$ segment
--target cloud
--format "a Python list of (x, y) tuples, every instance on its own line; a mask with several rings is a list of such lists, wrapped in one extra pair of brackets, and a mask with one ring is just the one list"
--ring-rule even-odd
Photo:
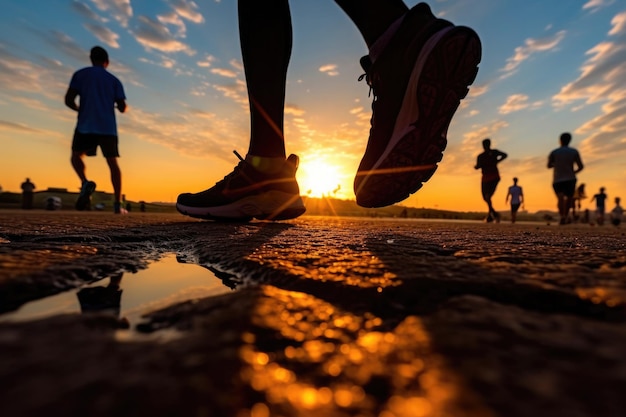
[(621, 86), (626, 85), (626, 69), (623, 65), (626, 60), (626, 11), (612, 18), (613, 27), (609, 32), (609, 36), (615, 37), (610, 41), (603, 41), (585, 53), (590, 56), (581, 67), (581, 74), (577, 79), (561, 88), (560, 92), (552, 98), (556, 106), (562, 106), (576, 101), (583, 100), (588, 104), (607, 100), (611, 91), (619, 90)]
[[(59, 60), (46, 57), (41, 57), (35, 61), (23, 59), (11, 53), (0, 44), (0, 87), (0, 91), (18, 92), (23, 93), (38, 94), (57, 103), (66, 90), (72, 74), (77, 68), (69, 68)], [(89, 65), (89, 51), (80, 46), (70, 37), (63, 33), (57, 31), (41, 32), (34, 31), (55, 50), (61, 51), (64, 55), (69, 56), (80, 62), (85, 66)], [(120, 77), (124, 85), (128, 84), (142, 86), (134, 70), (118, 61), (112, 55), (109, 70)], [(55, 51), (53, 56), (60, 56)]]
[(609, 32), (609, 36), (617, 36), (622, 35), (622, 38), (626, 32), (626, 12), (622, 12), (614, 17), (611, 22), (613, 24), (613, 28)]
[(69, 77), (62, 67), (55, 65), (48, 68), (36, 64), (32, 62), (18, 57), (8, 52), (0, 44), (0, 73), (3, 75), (0, 78), (0, 91), (15, 93), (35, 93), (54, 100), (59, 100), (58, 95), (67, 88), (68, 78), (61, 82), (64, 77)]
[(471, 131), (463, 135), (464, 138), (462, 142), (461, 147), (463, 153), (472, 152), (479, 148), (483, 139), (491, 137), (501, 130), (509, 126), (509, 123), (503, 120), (496, 120), (484, 125), (473, 126)]
[[(448, 147), (445, 153), (445, 163), (440, 165), (439, 171), (443, 174), (448, 175), (457, 175), (462, 177), (466, 177), (473, 174), (477, 155), (483, 151), (482, 144), (482, 140), (486, 138), (492, 138), (494, 148), (499, 149), (501, 141), (498, 138), (498, 133), (510, 125), (507, 121), (497, 119), (486, 123), (471, 126), (469, 131), (463, 135), (463, 139), (460, 144), (449, 142)], [(506, 148), (501, 150), (506, 152)], [(480, 177), (477, 170), (478, 179)]]
[(71, 7), (83, 16), (91, 20), (103, 22), (107, 22), (107, 19), (101, 17), (96, 13), (86, 4), (80, 1), (74, 0), (71, 5)]
[[(507, 168), (502, 172), (515, 173), (516, 176), (523, 177), (528, 177), (536, 175), (548, 176), (552, 174), (547, 169), (547, 164), (548, 154), (543, 155), (534, 155), (521, 158), (509, 157), (506, 162)], [(555, 139), (554, 149), (559, 145)]]
[(240, 105), (247, 111), (249, 107), (246, 85), (242, 80), (236, 80), (234, 84), (220, 85), (217, 84), (212, 86), (215, 90), (219, 92), (225, 97), (230, 99), (236, 103)]
[(94, 4), (99, 10), (109, 12), (118, 23), (123, 27), (127, 27), (129, 21), (133, 15), (133, 11), (129, 0), (91, 0)]
[(179, 52), (183, 52), (190, 56), (196, 53), (192, 48), (174, 37), (166, 25), (161, 22), (152, 19), (146, 16), (139, 16), (137, 29), (133, 32), (136, 37), (136, 40), (148, 50), (152, 49), (167, 53)]
[(78, 44), (69, 36), (64, 33), (54, 30), (52, 30), (48, 33), (42, 33), (41, 35), (45, 41), (51, 45), (56, 49), (73, 58), (81, 62), (89, 63), (89, 51), (86, 50)]
[(469, 92), (467, 96), (461, 101), (459, 109), (464, 109), (469, 107), (472, 105), (476, 98), (481, 96), (485, 94), (489, 91), (489, 84), (484, 84), (482, 85), (474, 85), (469, 88)]
[(529, 103), (527, 95), (523, 94), (514, 94), (509, 96), (506, 101), (503, 105), (499, 107), (499, 114), (506, 114), (522, 110), (528, 108), (536, 108), (540, 107), (543, 103), (539, 101), (533, 103)]
[(583, 5), (583, 10), (590, 9), (592, 13), (600, 9), (601, 8), (606, 7), (614, 3), (614, 0), (589, 0), (588, 2)]
[(113, 48), (119, 48), (120, 46), (117, 40), (119, 39), (119, 35), (114, 32), (106, 27), (98, 24), (89, 23), (85, 23), (83, 26), (95, 36), (99, 40), (105, 44)]
[(202, 82), (196, 84), (191, 87), (190, 94), (195, 97), (202, 97), (206, 96), (207, 92), (208, 89), (212, 87), (212, 85), (206, 81), (202, 81)]
[(203, 60), (197, 61), (197, 65), (200, 67), (207, 68), (211, 66), (212, 64), (216, 59), (213, 55), (207, 54)]
[(582, 107), (577, 103), (582, 102), (586, 105), (602, 103), (600, 108), (601, 114), (582, 123), (575, 133), (589, 135), (582, 142), (581, 151), (591, 158), (603, 159), (610, 156), (615, 157), (617, 152), (626, 152), (626, 68), (624, 64), (626, 60), (626, 12), (621, 12), (613, 17), (611, 21), (612, 27), (608, 34), (608, 39), (597, 44), (587, 52), (588, 58), (581, 66), (579, 78), (565, 85), (552, 99), (555, 107), (560, 108), (575, 104), (575, 109)]
[(221, 68), (214, 68), (210, 70), (211, 73), (222, 76), (222, 77), (231, 78), (236, 78), (238, 74), (234, 71), (229, 69)]
[(557, 47), (564, 38), (566, 33), (565, 31), (560, 31), (552, 36), (536, 39), (528, 38), (523, 45), (516, 48), (514, 55), (506, 60), (506, 65), (501, 71), (505, 73), (504, 77), (511, 75), (521, 64), (523, 62), (530, 58), (534, 54), (551, 50)]
[(290, 115), (297, 116), (299, 117), (304, 115), (305, 111), (297, 106), (298, 105), (290, 104), (286, 104), (284, 109), (284, 113)]
[(626, 152), (626, 90), (621, 90), (609, 95), (608, 99), (608, 103), (602, 106), (602, 114), (586, 122), (575, 130), (575, 134), (588, 135), (583, 141), (581, 145), (581, 152), (586, 155), (595, 158), (603, 159), (607, 157), (615, 157), (617, 153), (622, 153)]
[(217, 117), (213, 114), (202, 110), (187, 107), (184, 112), (164, 114), (146, 111), (134, 107), (124, 118), (120, 118), (120, 128), (124, 135), (134, 135), (144, 141), (165, 147), (179, 154), (194, 158), (205, 158), (222, 157), (230, 162), (233, 148), (241, 148), (247, 146), (244, 142), (248, 136), (239, 121), (229, 118)]
[(42, 112), (46, 112), (50, 110), (48, 106), (39, 99), (28, 98), (24, 97), (12, 97), (12, 101), (19, 103), (26, 107)]
[(31, 133), (36, 133), (40, 132), (39, 130), (26, 125), (21, 124), (8, 121), (0, 120), (0, 131), (13, 131)]
[(240, 61), (236, 59), (231, 59), (229, 62), (230, 65), (236, 70), (240, 72), (244, 70), (243, 63)]
[[(199, 24), (205, 21), (203, 16), (198, 11), (198, 7), (195, 2), (188, 0), (170, 0), (169, 3), (173, 10), (168, 13), (156, 16), (156, 20), (146, 16), (140, 16), (138, 26), (135, 32), (138, 42), (148, 49), (155, 49), (166, 53), (179, 52), (183, 52), (189, 55), (194, 55), (195, 51), (188, 45), (178, 40), (186, 38), (186, 32), (187, 28), (183, 19)], [(170, 31), (169, 26), (174, 27), (174, 34)]]
[(171, 0), (170, 3), (171, 6), (177, 14), (186, 19), (194, 23), (199, 24), (204, 22), (205, 20), (201, 13), (198, 10), (198, 5), (194, 1), (184, 0)]
[(169, 25), (176, 27), (177, 31), (173, 36), (184, 38), (186, 37), (186, 26), (178, 14), (173, 11), (164, 15), (158, 15), (157, 18), (158, 21), (164, 24)]
[(177, 63), (177, 61), (167, 56), (164, 55), (160, 57), (159, 56), (160, 60), (153, 60), (143, 57), (138, 58), (139, 61), (142, 62), (158, 66), (164, 68), (171, 69), (175, 67)]
[(481, 96), (487, 93), (489, 89), (489, 86), (485, 84), (486, 85), (472, 85), (469, 90), (468, 96), (465, 98), (473, 98)]
[(335, 64), (328, 64), (321, 66), (319, 69), (320, 72), (325, 73), (330, 76), (336, 76), (340, 74), (337, 70), (337, 65)]

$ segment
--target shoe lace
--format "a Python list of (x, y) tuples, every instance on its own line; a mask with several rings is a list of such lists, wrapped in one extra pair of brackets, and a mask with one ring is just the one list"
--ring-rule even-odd
[(231, 173), (227, 174), (224, 178), (216, 183), (216, 185), (222, 185), (227, 183), (231, 181), (231, 179), (237, 176), (247, 163), (243, 157), (235, 150), (233, 150), (233, 152), (237, 157), (240, 161), (238, 164)]
[(365, 72), (358, 77), (358, 83), (365, 79), (370, 88), (369, 87), (368, 98), (374, 93), (374, 99), (376, 99), (376, 94), (374, 86), (373, 80), (370, 73), (371, 71), (372, 62), (369, 56), (365, 55), (360, 59), (360, 63)]

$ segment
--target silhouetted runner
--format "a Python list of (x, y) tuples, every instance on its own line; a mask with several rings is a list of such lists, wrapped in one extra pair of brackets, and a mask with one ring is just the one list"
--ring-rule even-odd
[(553, 168), (553, 188), (557, 198), (557, 206), (560, 217), (560, 224), (563, 225), (571, 222), (569, 215), (569, 211), (573, 204), (573, 198), (576, 187), (576, 174), (584, 168), (579, 152), (577, 150), (569, 146), (572, 138), (571, 133), (562, 133), (559, 139), (561, 146), (550, 153), (548, 159), (548, 168)]
[(492, 199), (500, 179), (499, 171), (497, 167), (498, 163), (507, 158), (507, 154), (496, 149), (491, 149), (491, 140), (487, 138), (482, 141), (484, 151), (477, 157), (475, 169), (481, 169), (482, 173), (481, 182), (481, 189), (483, 200), (487, 203), (488, 209), (488, 213), (486, 219), (487, 222), (495, 221), (499, 223), (501, 215), (493, 208)]
[(516, 219), (517, 213), (520, 207), (524, 202), (524, 198), (523, 191), (522, 187), (518, 185), (518, 179), (516, 176), (513, 180), (513, 185), (509, 187), (505, 200), (505, 204), (510, 200), (511, 219), (511, 223), (515, 223)]
[(605, 188), (601, 187), (598, 193), (593, 196), (590, 201), (591, 203), (596, 202), (596, 211), (595, 209), (596, 217), (596, 221), (598, 225), (603, 225), (606, 211), (606, 201), (608, 197), (605, 192)]
[[(122, 84), (114, 75), (107, 71), (109, 63), (108, 53), (102, 47), (96, 46), (91, 49), (90, 56), (92, 66), (81, 69), (73, 74), (65, 98), (65, 104), (70, 108), (78, 112), (78, 119), (73, 139), (71, 163), (81, 182), (81, 190), (76, 203), (76, 210), (83, 210), (90, 209), (91, 195), (96, 189), (95, 182), (88, 180), (86, 174), (86, 168), (83, 160), (83, 156), (96, 156), (98, 146), (102, 151), (110, 170), (115, 199), (114, 212), (118, 215), (121, 211), (121, 189), (122, 185), (121, 174), (117, 159), (119, 156), (117, 127), (115, 115), (115, 107), (122, 113), (127, 109), (125, 93)], [(76, 104), (76, 97), (80, 97), (79, 104)]]

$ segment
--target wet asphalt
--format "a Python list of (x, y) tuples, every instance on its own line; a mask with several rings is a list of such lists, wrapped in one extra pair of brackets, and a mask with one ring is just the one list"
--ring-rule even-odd
[(219, 223), (196, 221), (176, 214), (132, 213), (127, 214), (0, 210), (0, 313), (11, 313), (27, 303), (121, 274), (130, 275), (173, 253), (180, 262), (199, 264), (233, 290), (217, 296), (196, 296), (148, 311), (137, 325), (112, 312), (62, 314), (31, 321), (0, 321), (0, 416), (218, 416), (223, 417), (308, 416), (626, 416), (626, 228), (609, 226), (446, 222), (393, 219), (306, 217), (286, 222)]

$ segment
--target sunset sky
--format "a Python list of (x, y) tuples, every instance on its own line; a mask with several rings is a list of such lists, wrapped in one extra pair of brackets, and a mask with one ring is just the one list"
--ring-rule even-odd
[[(125, 115), (117, 113), (124, 192), (130, 200), (174, 201), (179, 193), (202, 191), (221, 179), (238, 163), (233, 150), (246, 154), (249, 136), (248, 105), (239, 47), (236, 0), (3, 0), (0, 17), (0, 185), (6, 191), (17, 191), (27, 176), (41, 189), (60, 186), (76, 192), (80, 184), (68, 161), (76, 114), (64, 106), (63, 98), (73, 71), (89, 65), (89, 48), (99, 44), (108, 50), (111, 62), (108, 69), (124, 83), (129, 109)], [(473, 169), (483, 138), (490, 137), (494, 147), (510, 155), (500, 166), (502, 180), (494, 197), (495, 209), (504, 210), (507, 189), (516, 175), (526, 195), (526, 210), (555, 209), (556, 201), (551, 186), (552, 172), (546, 168), (548, 152), (557, 147), (559, 134), (569, 130), (586, 166), (578, 181), (586, 183), (588, 196), (605, 186), (612, 206), (616, 195), (626, 199), (626, 2), (621, 0), (437, 0), (429, 3), (435, 15), (475, 29), (483, 43), (483, 57), (478, 77), (449, 127), (447, 149), (436, 175), (418, 192), (402, 203), (407, 206), (481, 212), (486, 207), (480, 196), (480, 172)], [(368, 137), (371, 101), (367, 84), (356, 80), (362, 73), (358, 59), (368, 51), (354, 25), (332, 0), (292, 0), (294, 46), (288, 78), (285, 121), (287, 152), (299, 154), (301, 161), (298, 177), (302, 194), (330, 194), (343, 199), (354, 199), (352, 181)], [(98, 183), (98, 190), (113, 191), (103, 156), (86, 159), (88, 177)]]

